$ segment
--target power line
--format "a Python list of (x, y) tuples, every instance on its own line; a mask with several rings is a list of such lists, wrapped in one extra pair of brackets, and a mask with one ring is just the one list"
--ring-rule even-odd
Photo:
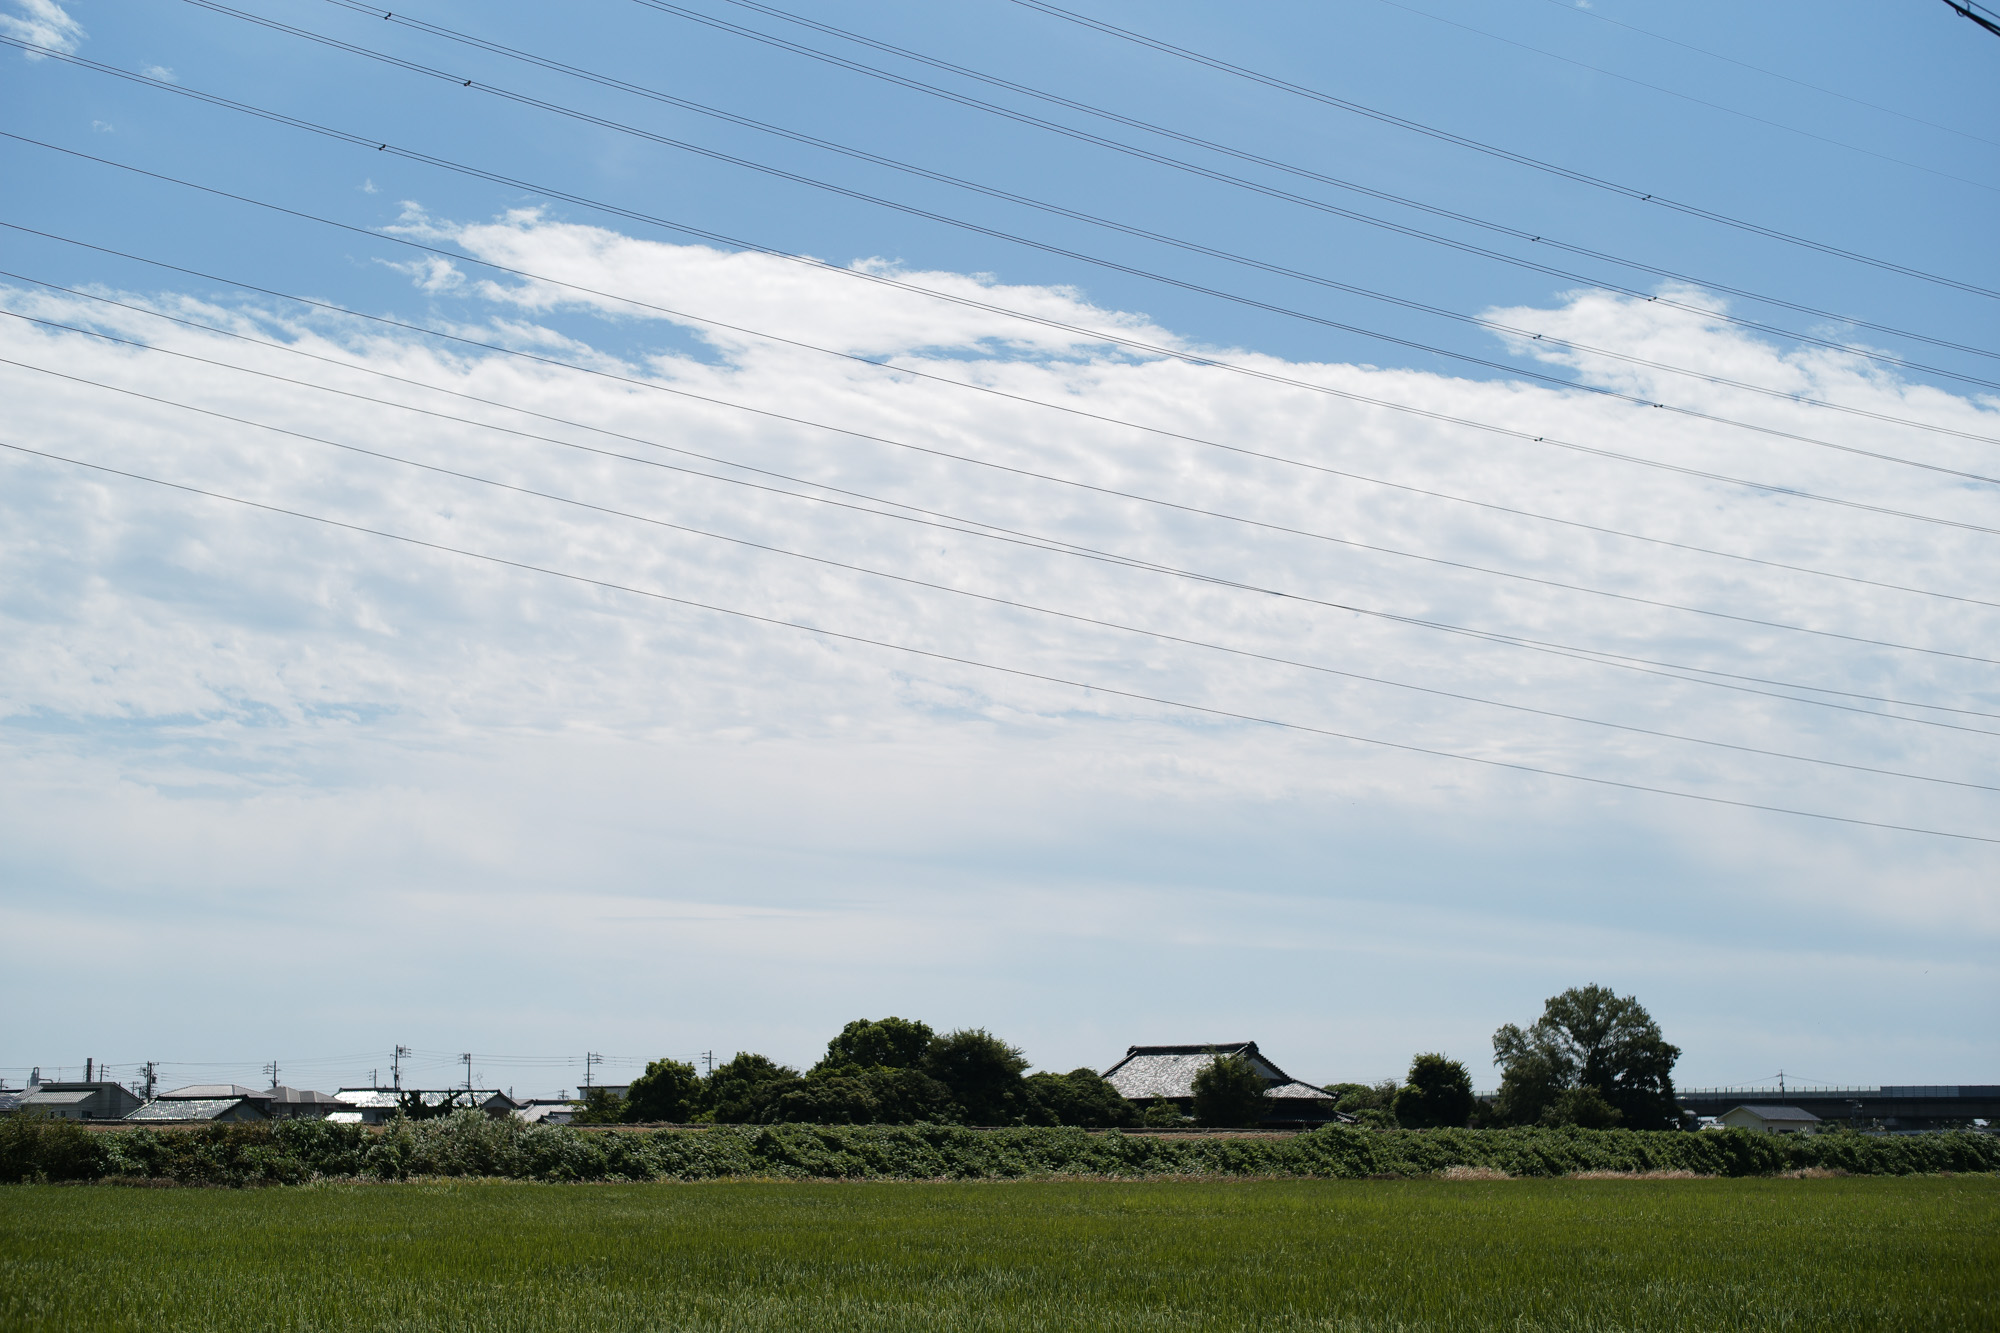
[[(2000, 607), (2000, 602), (1887, 582), (1641, 534), (1402, 483), (1090, 411), (1071, 404), (1050, 401), (831, 348), (558, 279), (390, 233), (373, 230), (0, 130), (1, 136), (139, 175), (410, 249), (670, 317), (802, 349), (887, 373), (921, 380), (1274, 463), (1509, 515), (1662, 547), (1887, 590), (1988, 607)], [(76, 239), (0, 222), (4, 226), (69, 244), (98, 249)], [(100, 250), (139, 262), (197, 276), (207, 276), (136, 255)], [(211, 332), (228, 332), (207, 325), (189, 323)], [(507, 410), (541, 416), (516, 406)]]
[[(1933, 655), (1984, 665), (2000, 666), (2000, 659), (1991, 658), (1905, 644), (1674, 603), (1476, 565), (1292, 527), (1146, 495), (1009, 466), (982, 463), (1017, 476), (1081, 489), (1111, 498), (1136, 501), (1195, 516), (1240, 524), (1281, 535), (1300, 537), (1364, 551), (1435, 564), (1466, 572), (1515, 579), (1551, 589), (1589, 594), (1650, 607), (1713, 617), (1756, 627), (1826, 637), (1867, 646)], [(1157, 572), (1170, 572), (1210, 582), (1283, 597), (1306, 600), (1298, 594), (1263, 588), (1193, 571), (1185, 571), (1120, 555), (1056, 542), (1055, 539), (1003, 529), (991, 529), (1009, 532), (1052, 550), (1061, 545), (1064, 551), (1102, 556), (1114, 562)], [(0, 313), (36, 324), (101, 339), (140, 350), (165, 354), (268, 378), (281, 379), (254, 370), (128, 340), (71, 325), (25, 316), (9, 310)], [(873, 436), (856, 437), (916, 449), (955, 461), (983, 463), (969, 456), (946, 453)], [(1401, 622), (1414, 623), (1400, 614), (1367, 610), (1343, 603), (1319, 602), (1329, 608), (1372, 615), (1381, 613)], [(1, 357), (0, 364), (9, 364), (91, 384), (96, 382)], [(390, 406), (400, 406), (361, 395), (350, 395)], [(955, 516), (943, 516), (957, 523), (971, 522)], [(879, 497), (867, 496), (874, 503), (885, 503)], [(115, 390), (147, 397), (132, 390)], [(463, 418), (449, 418), (477, 425)]]
[[(2000, 445), (2000, 439), (1865, 409), (1610, 350), (1305, 271), (1077, 210), (795, 131), (433, 25), (403, 20), (429, 33), (577, 78), (971, 192), (1224, 262), (1513, 337), (1677, 375), (1784, 401), (1986, 444)], [(577, 110), (231, 8), (211, 0), (185, 0), (192, 5), (419, 74), (776, 177), (1139, 278), (1410, 349), (1639, 406), (1660, 407), (1702, 420), (1768, 433), (1763, 427), (1601, 386), (1408, 339), (1130, 265), (863, 192)], [(351, 0), (329, 0), (345, 7)], [(1999, 390), (2000, 383), (1979, 382)]]
[(1438, 15), (1399, 0), (1377, 0), (1383, 4), (1535, 54), (1692, 103), (1806, 138), (1985, 190), (1994, 191), (2000, 187), (1920, 164), (1760, 116), (1538, 47), (1463, 22)]
[(710, 603), (463, 548), (253, 500), (1, 441), (0, 446), (15, 452), (359, 534), (378, 537), (421, 549), (468, 558), (584, 585), (861, 646), (881, 648), (938, 662), (1195, 713), (1226, 721), (1239, 722), (1609, 788), (1846, 825), (2000, 846), (2000, 838), (1828, 814), (1581, 774), (1371, 737), (1162, 697), (926, 649)]
[(427, 472), (707, 539), (1017, 610), (1261, 662), (1547, 718), (1760, 756), (2000, 794), (1999, 786), (1850, 763), (1625, 724), (1481, 697), (1259, 652), (984, 593), (696, 527), (420, 461), (37, 366), (1, 358), (0, 362), (108, 391)]
[[(1802, 690), (1864, 700), (1896, 706), (1920, 708), (1957, 714), (1991, 717), (2000, 715), (1969, 709), (1937, 704), (1903, 700), (1832, 689), (1828, 687), (1806, 685), (1722, 671), (1713, 668), (1697, 667), (1657, 661), (1628, 655), (1608, 653), (1602, 650), (1577, 648), (1573, 646), (1526, 638), (1494, 631), (1478, 630), (1442, 622), (1408, 616), (1397, 613), (1314, 597), (1304, 594), (1279, 590), (1219, 577), (1160, 563), (1147, 561), (1018, 530), (961, 518), (941, 511), (922, 509), (899, 502), (886, 500), (859, 492), (826, 486), (825, 484), (749, 466), (713, 456), (700, 454), (675, 446), (667, 445), (573, 422), (518, 408), (492, 400), (440, 388), (350, 363), (342, 362), (246, 335), (199, 324), (177, 317), (169, 316), (129, 305), (50, 284), (43, 283), (52, 289), (79, 295), (172, 322), (221, 334), (240, 340), (289, 352), (315, 360), (322, 361), (349, 369), (359, 370), (395, 381), (412, 384), (416, 387), (431, 389), (436, 392), (467, 399), (545, 419), (562, 423), (624, 439), (650, 447), (752, 472), (801, 485), (807, 485), (879, 504), (889, 504), (901, 509), (910, 510), (909, 514), (899, 514), (861, 507), (857, 511), (883, 518), (892, 518), (906, 522), (918, 523), (927, 526), (939, 526), (954, 532), (1009, 544), (1024, 545), (1051, 553), (1068, 555), (1191, 580), (1284, 599), (1300, 601), (1306, 604), (1383, 619), (1387, 621), (1449, 633), (1463, 635), (1487, 642), (1500, 643), (1592, 663), (1603, 666), (1612, 666), (1651, 675), (1661, 675), (1666, 678), (1771, 697), (1842, 711), (1857, 712), (1867, 716), (1963, 731), (1968, 731), (1988, 735), (1997, 734), (1978, 728), (1970, 728), (1929, 718), (1910, 718), (1878, 713), (1873, 710), (1857, 709), (1826, 700), (1802, 698), (1793, 695), (1771, 694), (1767, 691), (1748, 688), (1742, 685), (1730, 684), (1729, 681), (1745, 681), (1791, 689)], [(286, 377), (197, 356), (192, 354), (135, 342), (111, 335), (8, 311), (0, 311), (0, 313), (26, 322), (83, 334), (112, 343), (125, 345), (140, 350), (150, 351), (259, 377), (313, 389), (340, 396), (353, 398), (420, 414), (450, 420), (520, 437), (560, 445), (564, 447), (631, 462), (636, 462), (708, 479), (799, 499), (809, 500), (816, 503), (851, 509), (856, 507), (843, 502), (829, 500), (819, 496), (808, 496), (779, 489), (775, 489), (733, 478), (719, 477), (696, 470), (691, 471), (673, 465), (635, 458), (629, 455), (603, 451), (589, 446), (515, 430), (417, 407), (390, 402), (349, 391), (290, 379)], [(959, 455), (947, 454), (917, 446), (909, 445), (883, 437), (867, 435), (793, 417), (780, 417), (780, 419), (830, 430), (856, 438), (913, 449), (927, 453), (938, 453), (942, 456), (959, 461), (967, 461), (1035, 479), (1056, 481), (1065, 484), (1081, 485), (1046, 475), (989, 463)], [(686, 395), (725, 406), (740, 406), (717, 400), (702, 398), (698, 395)], [(1120, 492), (1111, 492), (1122, 498), (1143, 499), (1145, 498)], [(572, 369), (588, 369), (557, 362), (550, 362), (556, 365)], [(1683, 671), (1698, 672), (1699, 676), (1689, 676), (1674, 674)], [(627, 380), (644, 388), (647, 381)], [(778, 415), (764, 412), (760, 409), (742, 409), (757, 412), (763, 415)], [(522, 354), (533, 360), (546, 360), (527, 354)], [(1727, 678), (1722, 680), (1703, 679), (1710, 676)], [(506, 351), (504, 348), (492, 347), (492, 350)], [(1103, 491), (1098, 487), (1085, 487), (1089, 489)], [(625, 378), (613, 375), (608, 377), (616, 379)], [(1663, 668), (1656, 671), (1646, 668)], [(489, 346), (485, 344), (473, 344), (484, 347)], [(1878, 646), (1901, 646), (1882, 644)], [(1914, 651), (1937, 651), (1918, 649)], [(453, 339), (459, 341), (470, 341), (463, 339)], [(363, 317), (377, 319), (381, 317)]]
[(2000, 16), (1969, 0), (1965, 3), (1959, 3), (1959, 0), (1942, 0), (1946, 5), (1962, 17), (1967, 19), (1997, 36), (2000, 36), (2000, 23), (1995, 22)]
[[(1960, 377), (1864, 347), (1790, 330), (1572, 272), (1301, 195), (1005, 107), (658, 0), (634, 0), (639, 4), (701, 25), (1042, 130), (1356, 222), (1570, 282), (1575, 282), (1890, 364)], [(1233, 158), (1527, 242), (1811, 316), (1987, 358), (2000, 358), (1997, 352), (1814, 307), (1610, 253), (1380, 189), (1237, 148), (986, 73), (750, 0), (727, 0), (742, 7), (996, 87)], [(390, 21), (425, 31), (431, 26), (403, 15), (385, 15)], [(345, 0), (331, 2), (372, 15), (376, 12)]]
[[(576, 195), (527, 183), (492, 172), (382, 142), (158, 79), (0, 36), (0, 43), (46, 52), (67, 62), (341, 141), (435, 166), (480, 179), (540, 193), (685, 234), (735, 246), (849, 278), (919, 294), (943, 301), (1085, 336), (1091, 340), (1276, 383), (1346, 400), (1377, 406), (1444, 423), (1466, 425), (1512, 437), (1693, 476), (1722, 480), (1717, 474), (1577, 444), (1502, 427), (1491, 426), (1409, 405), (1378, 399), (1316, 383), (1102, 331), (1089, 329), (906, 282), (883, 274), (839, 266)], [(1654, 402), (1652, 408), (1787, 440), (1996, 485), (2000, 479), (1761, 426)], [(1765, 488), (1793, 495), (1808, 494), (1788, 488)], [(1507, 373), (1516, 373), (1514, 367), (1498, 367)], [(1567, 381), (1558, 381), (1566, 387), (1577, 387)], [(1866, 508), (1857, 502), (1837, 502)], [(595, 119), (578, 112), (580, 118)]]
[(1312, 101), (1633, 200), (1839, 258), (1976, 295), (2000, 299), (2000, 291), (1884, 259), (1877, 258), (1660, 195), (1493, 145), (1329, 94), (1071, 11), (1041, 0), (1007, 0), (1011, 3), (1135, 44)]
[(1606, 15), (1593, 8), (1585, 8), (1566, 0), (1544, 0), (1566, 13), (1590, 18), (1619, 27), (1758, 73), (1909, 121), (1998, 147), (2000, 143), (1960, 128), (1939, 123), (1749, 63)]

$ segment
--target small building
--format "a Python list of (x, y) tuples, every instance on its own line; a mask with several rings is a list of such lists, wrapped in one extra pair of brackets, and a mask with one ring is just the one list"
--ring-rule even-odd
[(1739, 1105), (1716, 1117), (1722, 1127), (1769, 1133), (1815, 1132), (1824, 1123), (1821, 1118), (1798, 1107), (1769, 1105)]
[(157, 1098), (137, 1108), (125, 1118), (132, 1123), (236, 1123), (267, 1120), (268, 1116), (257, 1100), (243, 1097), (202, 1098), (177, 1096)]
[(531, 1124), (565, 1125), (571, 1123), (577, 1109), (577, 1101), (567, 1098), (530, 1098), (513, 1112), (516, 1118)]
[(345, 1104), (333, 1095), (311, 1090), (301, 1090), (279, 1084), (259, 1095), (266, 1100), (265, 1111), (273, 1119), (320, 1119), (345, 1108)]
[(382, 1124), (394, 1119), (399, 1111), (411, 1105), (420, 1106), (427, 1113), (440, 1113), (455, 1109), (476, 1109), (496, 1119), (516, 1114), (521, 1104), (497, 1089), (450, 1089), (434, 1090), (367, 1087), (338, 1089), (333, 1098), (340, 1103), (326, 1118), (335, 1123)]
[(1248, 1061), (1266, 1083), (1264, 1094), (1271, 1106), (1262, 1123), (1325, 1123), (1346, 1119), (1332, 1109), (1333, 1094), (1323, 1088), (1293, 1079), (1260, 1052), (1256, 1042), (1143, 1046), (1129, 1046), (1125, 1057), (1101, 1075), (1128, 1101), (1149, 1103), (1172, 1102), (1184, 1112), (1192, 1112), (1194, 1076), (1220, 1057), (1239, 1056)]
[(141, 1099), (121, 1085), (105, 1081), (40, 1083), (21, 1097), (17, 1109), (22, 1113), (43, 1115), (57, 1119), (88, 1121), (110, 1121), (123, 1119), (140, 1106)]

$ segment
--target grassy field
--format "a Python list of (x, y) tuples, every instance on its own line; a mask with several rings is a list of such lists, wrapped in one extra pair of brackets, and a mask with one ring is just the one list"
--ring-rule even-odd
[(382, 1330), (1298, 1330), (1947, 1330), (2000, 1328), (2000, 1178), (1887, 1179), (1046, 1182), (947, 1184), (726, 1183), (563, 1186), (510, 1183), (335, 1185), (242, 1191), (21, 1186), (0, 1188), (0, 1329), (21, 1330), (377, 1329)]

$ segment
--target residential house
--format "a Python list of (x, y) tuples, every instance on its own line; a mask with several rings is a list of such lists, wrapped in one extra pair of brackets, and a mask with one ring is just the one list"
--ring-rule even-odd
[(1769, 1105), (1739, 1105), (1716, 1118), (1723, 1127), (1770, 1133), (1814, 1132), (1824, 1124), (1820, 1117), (1797, 1107)]
[(113, 1121), (123, 1119), (142, 1104), (140, 1098), (119, 1084), (105, 1081), (39, 1083), (20, 1098), (18, 1109), (22, 1113), (43, 1115), (57, 1119), (85, 1121)]
[(1346, 1119), (1332, 1110), (1333, 1094), (1323, 1088), (1293, 1079), (1262, 1054), (1255, 1042), (1130, 1046), (1124, 1058), (1102, 1074), (1126, 1100), (1149, 1103), (1172, 1102), (1185, 1112), (1192, 1112), (1194, 1076), (1220, 1057), (1239, 1056), (1247, 1060), (1265, 1082), (1265, 1095), (1271, 1106), (1262, 1123), (1273, 1124), (1323, 1123)]

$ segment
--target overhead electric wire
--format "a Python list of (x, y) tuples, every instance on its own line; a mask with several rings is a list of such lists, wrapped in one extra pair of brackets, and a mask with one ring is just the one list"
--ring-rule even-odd
[(1989, 139), (1961, 128), (1936, 122), (1740, 60), (1606, 15), (1593, 8), (1580, 7), (1571, 0), (1545, 0), (1567, 14), (1595, 19), (1702, 55), (1886, 114), (2000, 148), (2000, 140)]
[[(661, 450), (802, 485), (806, 485), (878, 504), (886, 504), (910, 511), (910, 515), (894, 514), (859, 506), (858, 512), (932, 526), (967, 535), (1136, 569), (1345, 612), (1521, 648), (1705, 686), (1755, 694), (1891, 720), (1991, 735), (1995, 733), (1928, 718), (1911, 718), (1851, 707), (1826, 700), (1778, 694), (1729, 682), (1740, 681), (1887, 704), (1970, 716), (1995, 717), (1999, 714), (1961, 707), (1886, 697), (1662, 661), (1534, 639), (1498, 631), (1481, 630), (1258, 585), (1106, 551), (1042, 535), (1004, 527), (841, 488), (649, 440), (570, 421), (476, 396), (433, 386), (385, 372), (193, 321), (15, 274), (4, 274), (61, 291), (175, 323), (353, 370), (445, 394), (627, 440)], [(385, 400), (199, 356), (12, 311), (0, 310), (0, 314), (32, 324), (85, 335), (96, 339), (263, 378), (470, 425), (631, 462), (650, 462), (587, 446)], [(1163, 504), (1167, 507), (1217, 517), (1232, 517), (1123, 492), (956, 454), (754, 408), (746, 408), (720, 400), (669, 389), (678, 395), (768, 416), (861, 439), (974, 464), (1029, 478), (1070, 485), (1120, 498)], [(651, 466), (841, 508), (857, 508), (843, 503), (769, 487), (652, 461)], [(605, 371), (558, 362), (529, 353), (512, 352), (524, 358), (646, 387), (661, 387)], [(1895, 647), (1902, 646), (1821, 631), (1803, 630), (1878, 646)], [(511, 350), (494, 345), (478, 343), (456, 335), (439, 336), (504, 353)], [(1360, 545), (1343, 538), (1322, 538), (1343, 545)], [(389, 324), (398, 323), (379, 316), (357, 316)], [(1455, 562), (1423, 558), (1465, 569)], [(1936, 652), (1940, 650), (1912, 649), (1919, 652)], [(1791, 628), (1771, 623), (1770, 628)], [(1700, 673), (1691, 677), (1678, 672)], [(1362, 547), (1386, 552), (1386, 548)], [(1300, 532), (1296, 535), (1315, 536), (1319, 535)]]
[[(1985, 444), (2000, 445), (2000, 439), (1640, 357), (1442, 307), (1143, 228), (848, 146), (429, 24), (413, 25), (445, 38), (583, 80), (963, 190), (1244, 267), (1514, 337), (1802, 405)], [(1605, 387), (1408, 339), (1196, 283), (891, 200), (586, 113), (239, 10), (212, 0), (185, 0), (193, 5), (428, 77), (611, 128), (667, 146), (1125, 274), (1477, 366), (1642, 406), (1661, 407), (1699, 419), (1768, 433), (1767, 428)], [(2000, 382), (1975, 381), (2000, 391)], [(347, 6), (352, 0), (329, 0)]]
[[(1068, 137), (1352, 220), (1529, 270), (1611, 291), (1891, 364), (1962, 378), (1955, 373), (1903, 360), (1875, 350), (1786, 329), (1549, 266), (1286, 191), (1033, 116), (657, 0), (635, 0), (641, 5), (878, 79)], [(981, 72), (750, 0), (727, 0), (733, 4), (998, 87), (1249, 162), (1523, 240), (1806, 314), (1985, 357), (2000, 357), (1997, 352), (1828, 311), (1581, 246), (1276, 160)], [(351, 0), (331, 0), (335, 5), (375, 13)], [(421, 28), (427, 25), (396, 14), (393, 21)]]
[[(1878, 350), (1784, 328), (1565, 270), (1287, 191), (979, 99), (658, 0), (634, 0), (645, 7), (918, 92), (1076, 140), (1336, 216), (1509, 265), (1889, 364), (1964, 379), (1952, 372), (1904, 360)], [(2000, 359), (1999, 352), (1819, 308), (1564, 241), (1548, 235), (1350, 181), (998, 77), (751, 0), (727, 0), (733, 4), (970, 79), (1250, 163), (1524, 241), (1803, 314), (1991, 359)], [(346, 0), (331, 2), (423, 31), (429, 24)]]
[(1969, 0), (1962, 4), (1957, 0), (1942, 0), (1945, 4), (1960, 16), (1967, 19), (1996, 36), (2000, 36), (2000, 16)]
[(1250, 660), (1546, 718), (1759, 756), (1972, 790), (2000, 793), (2000, 786), (1827, 759), (1616, 722), (1487, 698), (1251, 650), (959, 587), (702, 528), (360, 446), (0, 356), (0, 363), (38, 372), (75, 383), (407, 467), (697, 537), (1013, 609)]
[[(1875, 588), (2000, 609), (2000, 602), (1867, 578), (1631, 532), (1366, 475), (1299, 458), (1261, 451), (1113, 416), (831, 348), (558, 279), (383, 231), (378, 231), (0, 130), (0, 136), (124, 171), (405, 248), (664, 315), (805, 350), (894, 375), (907, 376), (950, 387), (1292, 467), (1509, 515), (1662, 547)], [(190, 270), (134, 255), (100, 249), (76, 239), (0, 221), (5, 227), (184, 273)]]
[(1238, 722), (1619, 790), (1666, 796), (1705, 804), (1999, 846), (2000, 837), (1947, 831), (1805, 810), (1578, 773), (1373, 737), (1164, 697), (923, 648), (702, 601), (389, 531), (83, 460), (0, 440), (0, 447), (23, 454), (362, 535), (374, 536), (430, 551), (467, 558), (601, 589), (860, 646), (879, 648), (957, 666)]
[(1494, 145), (1301, 85), (1038, 0), (1006, 0), (1010, 3), (1086, 28), (1267, 87), (1519, 165), (1643, 203), (1885, 271), (1990, 298), (2000, 299), (1999, 290), (1861, 253), (1678, 200)]
[[(1085, 333), (1092, 339), (1197, 364), (1356, 401), (1361, 401), (1436, 420), (1458, 422), (1456, 418), (1412, 406), (1375, 399), (1209, 357), (1203, 357), (1100, 331), (1084, 331), (1064, 324), (894, 279), (883, 274), (836, 266), (773, 248), (738, 240), (681, 223), (662, 220), (616, 206), (594, 203), (589, 204), (620, 216), (645, 219), (685, 234), (721, 241), (848, 277), (919, 293), (955, 304), (993, 311), (1047, 326)], [(792, 179), (855, 198), (1089, 262), (1133, 273), (1143, 272), (1106, 260), (1098, 259), (893, 202), (709, 150), (698, 148), (582, 112), (507, 93), (509, 97), (553, 110), (573, 118), (753, 167), (757, 170)], [(391, 145), (185, 86), (37, 46), (0, 35), (0, 43), (44, 52), (76, 65), (86, 67), (211, 104), (235, 110), (361, 146), (373, 144), (376, 151), (390, 152)], [(1665, 411), (1688, 418), (1776, 438), (1999, 486), (2000, 478), (1826, 440), (1668, 404), (1609, 391), (1592, 389), (1623, 401)], [(1570, 381), (1435, 348), (1382, 334), (1367, 334), (1401, 345), (1490, 366), (1507, 374), (1546, 380), (1566, 388), (1586, 388)], [(1360, 334), (1368, 332), (1326, 319), (1156, 275), (1145, 274), (1157, 280)], [(467, 167), (409, 149), (395, 148), (396, 154), (407, 159), (442, 166), (477, 177), (522, 188), (539, 188), (481, 169)], [(1628, 456), (1500, 428), (1490, 428), (1502, 433), (1607, 457)], [(586, 203), (580, 197), (553, 190), (542, 190), (551, 197)], [(1660, 462), (1646, 465), (1705, 475)], [(397, 64), (408, 63), (377, 53), (378, 58)], [(463, 80), (463, 86), (473, 86), (473, 80)], [(440, 76), (459, 83), (453, 76)]]
[[(1285, 525), (988, 460), (979, 457), (836, 426), (787, 413), (780, 413), (709, 395), (523, 351), (380, 316), (361, 314), (320, 302), (246, 284), (234, 284), (244, 288), (338, 314), (359, 318), (487, 351), (498, 352), (558, 368), (567, 369), (708, 404), (746, 412), (930, 456), (1085, 491), (1111, 498), (1138, 502), (1194, 516), (1229, 522), (1287, 536), (1293, 536), (1493, 577), (1508, 578), (1540, 586), (1773, 629), (1835, 639), (1869, 646), (1943, 657), (1986, 665), (2000, 666), (2000, 659), (1900, 643), (1675, 603), (1472, 564)], [(0, 270), (0, 276), (30, 282), (54, 290), (179, 323), (192, 323), (107, 298), (7, 270)], [(6, 316), (118, 342), (131, 342), (84, 328), (40, 319), (12, 311), (0, 310)], [(1243, 587), (1251, 586), (1188, 571), (1172, 571)], [(134, 342), (133, 345), (174, 355), (189, 355)], [(1340, 610), (1355, 611), (1355, 606), (1327, 603)], [(215, 281), (230, 281), (213, 275), (197, 274)], [(1289, 598), (1299, 594), (1275, 593)], [(1172, 567), (1148, 566), (1163, 571)], [(1055, 541), (1044, 536), (1037, 541)]]
[(1535, 54), (1708, 108), (1829, 145), (1989, 191), (2000, 189), (1994, 185), (1883, 153), (1715, 102), (1538, 47), (1476, 26), (1435, 14), (1400, 0), (1377, 0), (1383, 4)]

